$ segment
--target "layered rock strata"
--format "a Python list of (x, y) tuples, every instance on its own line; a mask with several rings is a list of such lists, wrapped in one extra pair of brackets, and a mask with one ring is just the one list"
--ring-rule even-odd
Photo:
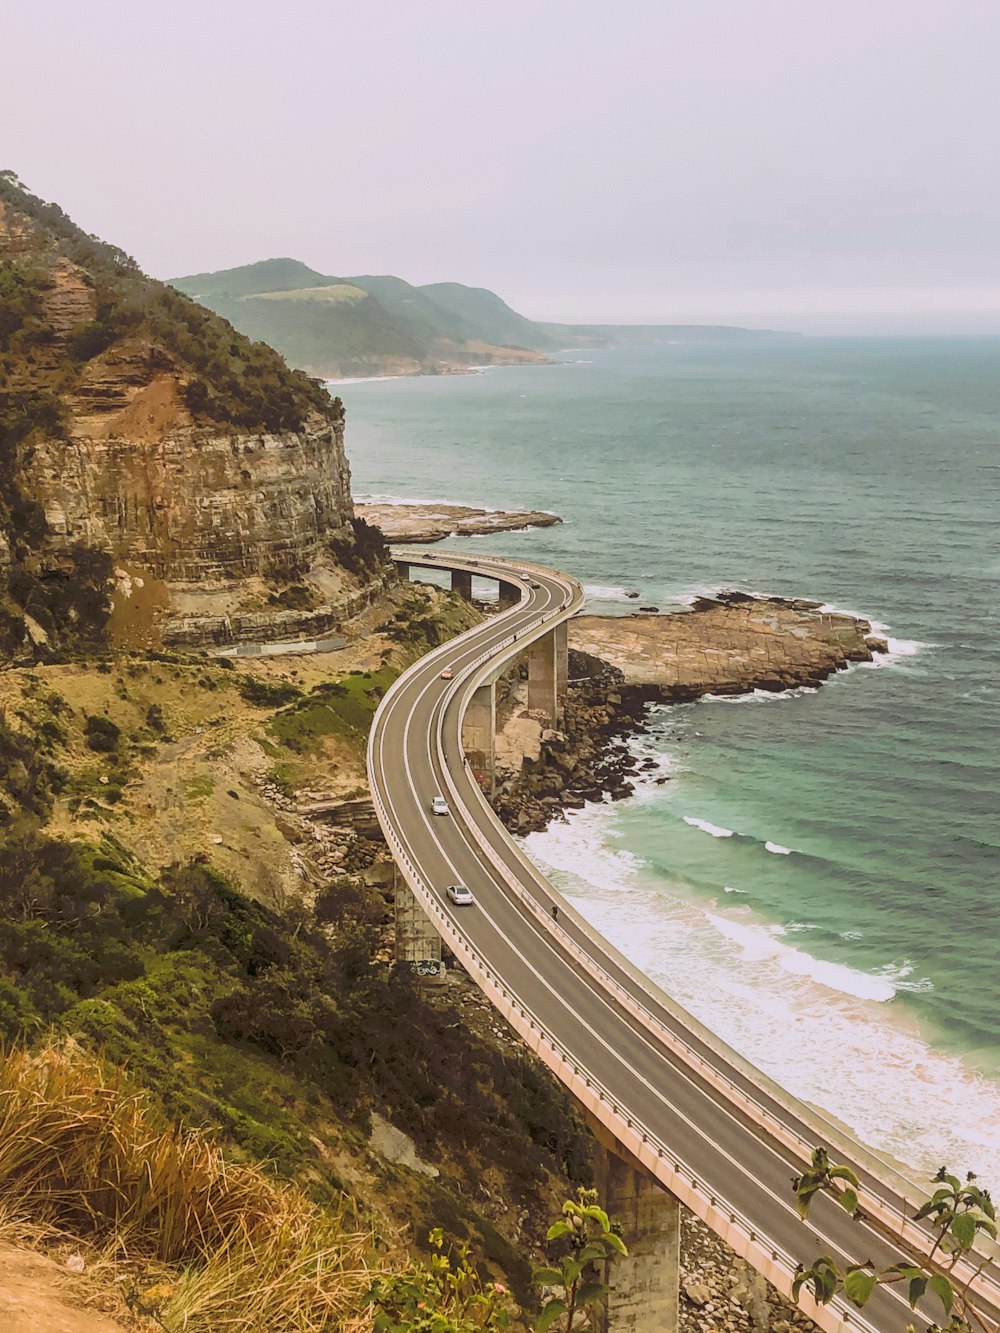
[(547, 527), (563, 522), (559, 516), (545, 511), (511, 511), (491, 510), (454, 504), (390, 503), (376, 503), (358, 502), (355, 507), (357, 515), (381, 529), (388, 540), (418, 544), (435, 542), (453, 536), (469, 536), (521, 530), (530, 527)]

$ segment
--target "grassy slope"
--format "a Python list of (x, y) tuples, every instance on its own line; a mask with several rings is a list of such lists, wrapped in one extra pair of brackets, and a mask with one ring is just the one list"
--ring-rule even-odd
[[(508, 1225), (521, 1206), (545, 1217), (566, 1178), (586, 1175), (586, 1144), (559, 1090), (511, 1044), (499, 1050), (488, 1034), (494, 1023), (462, 988), (428, 993), (389, 968), (388, 904), (353, 873), (329, 878), (313, 909), (306, 905), (291, 861), (297, 821), (261, 800), (245, 758), (290, 789), (363, 783), (363, 747), (377, 699), (403, 664), (469, 622), (462, 600), (408, 585), (388, 619), (343, 655), (248, 662), (237, 671), (203, 659), (131, 654), (85, 663), (26, 668), (0, 675), (0, 773), (11, 817), (19, 804), (30, 817), (0, 819), (0, 1033), (7, 1037), (56, 1029), (128, 1066), (132, 1076), (170, 1116), (215, 1133), (248, 1160), (268, 1159), (322, 1202), (344, 1189), (423, 1236), (434, 1223), (465, 1239), (520, 1286), (526, 1274)], [(443, 1173), (434, 1181), (390, 1165), (364, 1151), (370, 1110), (389, 1117)], [(481, 1183), (501, 1205), (485, 1204)], [(283, 873), (288, 891), (272, 892)]]

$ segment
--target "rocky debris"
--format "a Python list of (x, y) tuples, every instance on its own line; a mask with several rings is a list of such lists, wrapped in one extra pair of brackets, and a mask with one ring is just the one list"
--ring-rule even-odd
[(413, 1140), (376, 1112), (372, 1111), (371, 1116), (371, 1133), (368, 1146), (392, 1163), (404, 1166), (418, 1173), (436, 1179), (440, 1174), (438, 1168), (424, 1161), (419, 1157)]
[(685, 1209), (681, 1215), (681, 1270), (680, 1333), (815, 1333), (817, 1326), (783, 1297), (696, 1217)]
[(501, 511), (451, 504), (391, 504), (359, 503), (354, 506), (357, 516), (380, 528), (389, 541), (416, 543), (432, 543), (454, 535), (463, 536), (522, 530), (528, 527), (544, 527), (562, 523), (562, 518), (546, 511)]
[[(644, 689), (625, 689), (621, 670), (589, 654), (570, 650), (569, 682), (560, 731), (542, 730), (535, 760), (526, 754), (520, 772), (500, 772), (492, 806), (510, 831), (521, 834), (542, 829), (565, 809), (580, 808), (589, 801), (623, 798), (634, 790), (633, 779), (641, 764), (626, 744), (630, 736), (641, 729), (647, 705), (653, 696)], [(515, 712), (509, 726), (522, 726), (531, 714)], [(509, 747), (502, 743), (498, 748), (505, 755)]]
[(697, 598), (691, 611), (665, 615), (639, 614), (622, 617), (581, 616), (572, 622), (571, 637), (576, 646), (605, 659), (621, 670), (625, 684), (655, 687), (663, 702), (682, 702), (708, 694), (733, 695), (759, 690), (778, 692), (799, 687), (814, 687), (852, 662), (872, 661), (874, 654), (888, 652), (887, 641), (872, 634), (870, 622), (855, 616), (824, 610), (821, 604), (804, 599), (762, 598), (739, 592), (723, 592), (714, 598)]

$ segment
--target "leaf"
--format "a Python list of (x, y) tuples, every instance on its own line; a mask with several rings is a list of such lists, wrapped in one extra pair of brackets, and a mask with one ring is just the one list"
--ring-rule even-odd
[(607, 1246), (612, 1249), (618, 1254), (622, 1256), (627, 1256), (628, 1252), (627, 1246), (621, 1237), (614, 1232), (610, 1232), (604, 1239)]
[(533, 1283), (539, 1285), (562, 1285), (562, 1275), (561, 1271), (553, 1267), (543, 1266), (533, 1270), (532, 1279)]
[(962, 1249), (969, 1249), (975, 1242), (977, 1227), (975, 1215), (970, 1212), (958, 1213), (951, 1222), (950, 1231)]
[(547, 1304), (540, 1315), (535, 1326), (537, 1333), (545, 1333), (559, 1316), (566, 1313), (567, 1307), (564, 1301), (554, 1299)]
[(950, 1316), (954, 1300), (954, 1292), (950, 1280), (942, 1274), (932, 1274), (929, 1279), (929, 1285), (931, 1289), (938, 1297), (945, 1311), (946, 1315)]
[(546, 1239), (551, 1241), (568, 1233), (573, 1229), (570, 1224), (563, 1220), (559, 1220), (552, 1224), (549, 1228), (546, 1234)]
[(860, 1308), (867, 1303), (878, 1281), (877, 1274), (863, 1267), (848, 1269), (843, 1282), (846, 1296)]
[(860, 1182), (856, 1174), (849, 1168), (845, 1166), (839, 1166), (832, 1168), (829, 1172), (830, 1179), (843, 1179), (847, 1181), (856, 1188), (860, 1187)]
[(858, 1209), (858, 1195), (854, 1189), (848, 1188), (836, 1195), (837, 1201), (848, 1213), (853, 1214)]
[(583, 1306), (587, 1306), (602, 1298), (608, 1292), (607, 1284), (596, 1282), (590, 1282), (582, 1285), (578, 1290), (577, 1295), (578, 1303)]
[(911, 1308), (915, 1308), (916, 1304), (922, 1297), (926, 1291), (929, 1279), (925, 1273), (921, 1272), (918, 1276), (911, 1278), (908, 1290), (908, 1300)]

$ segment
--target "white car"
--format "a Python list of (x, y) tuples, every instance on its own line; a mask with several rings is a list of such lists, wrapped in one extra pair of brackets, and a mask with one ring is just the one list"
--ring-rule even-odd
[(474, 900), (471, 892), (466, 886), (459, 884), (448, 885), (445, 891), (447, 896), (454, 905), (472, 905)]
[(433, 797), (430, 806), (432, 814), (437, 815), (446, 815), (450, 814), (448, 805), (444, 797), (439, 794)]

